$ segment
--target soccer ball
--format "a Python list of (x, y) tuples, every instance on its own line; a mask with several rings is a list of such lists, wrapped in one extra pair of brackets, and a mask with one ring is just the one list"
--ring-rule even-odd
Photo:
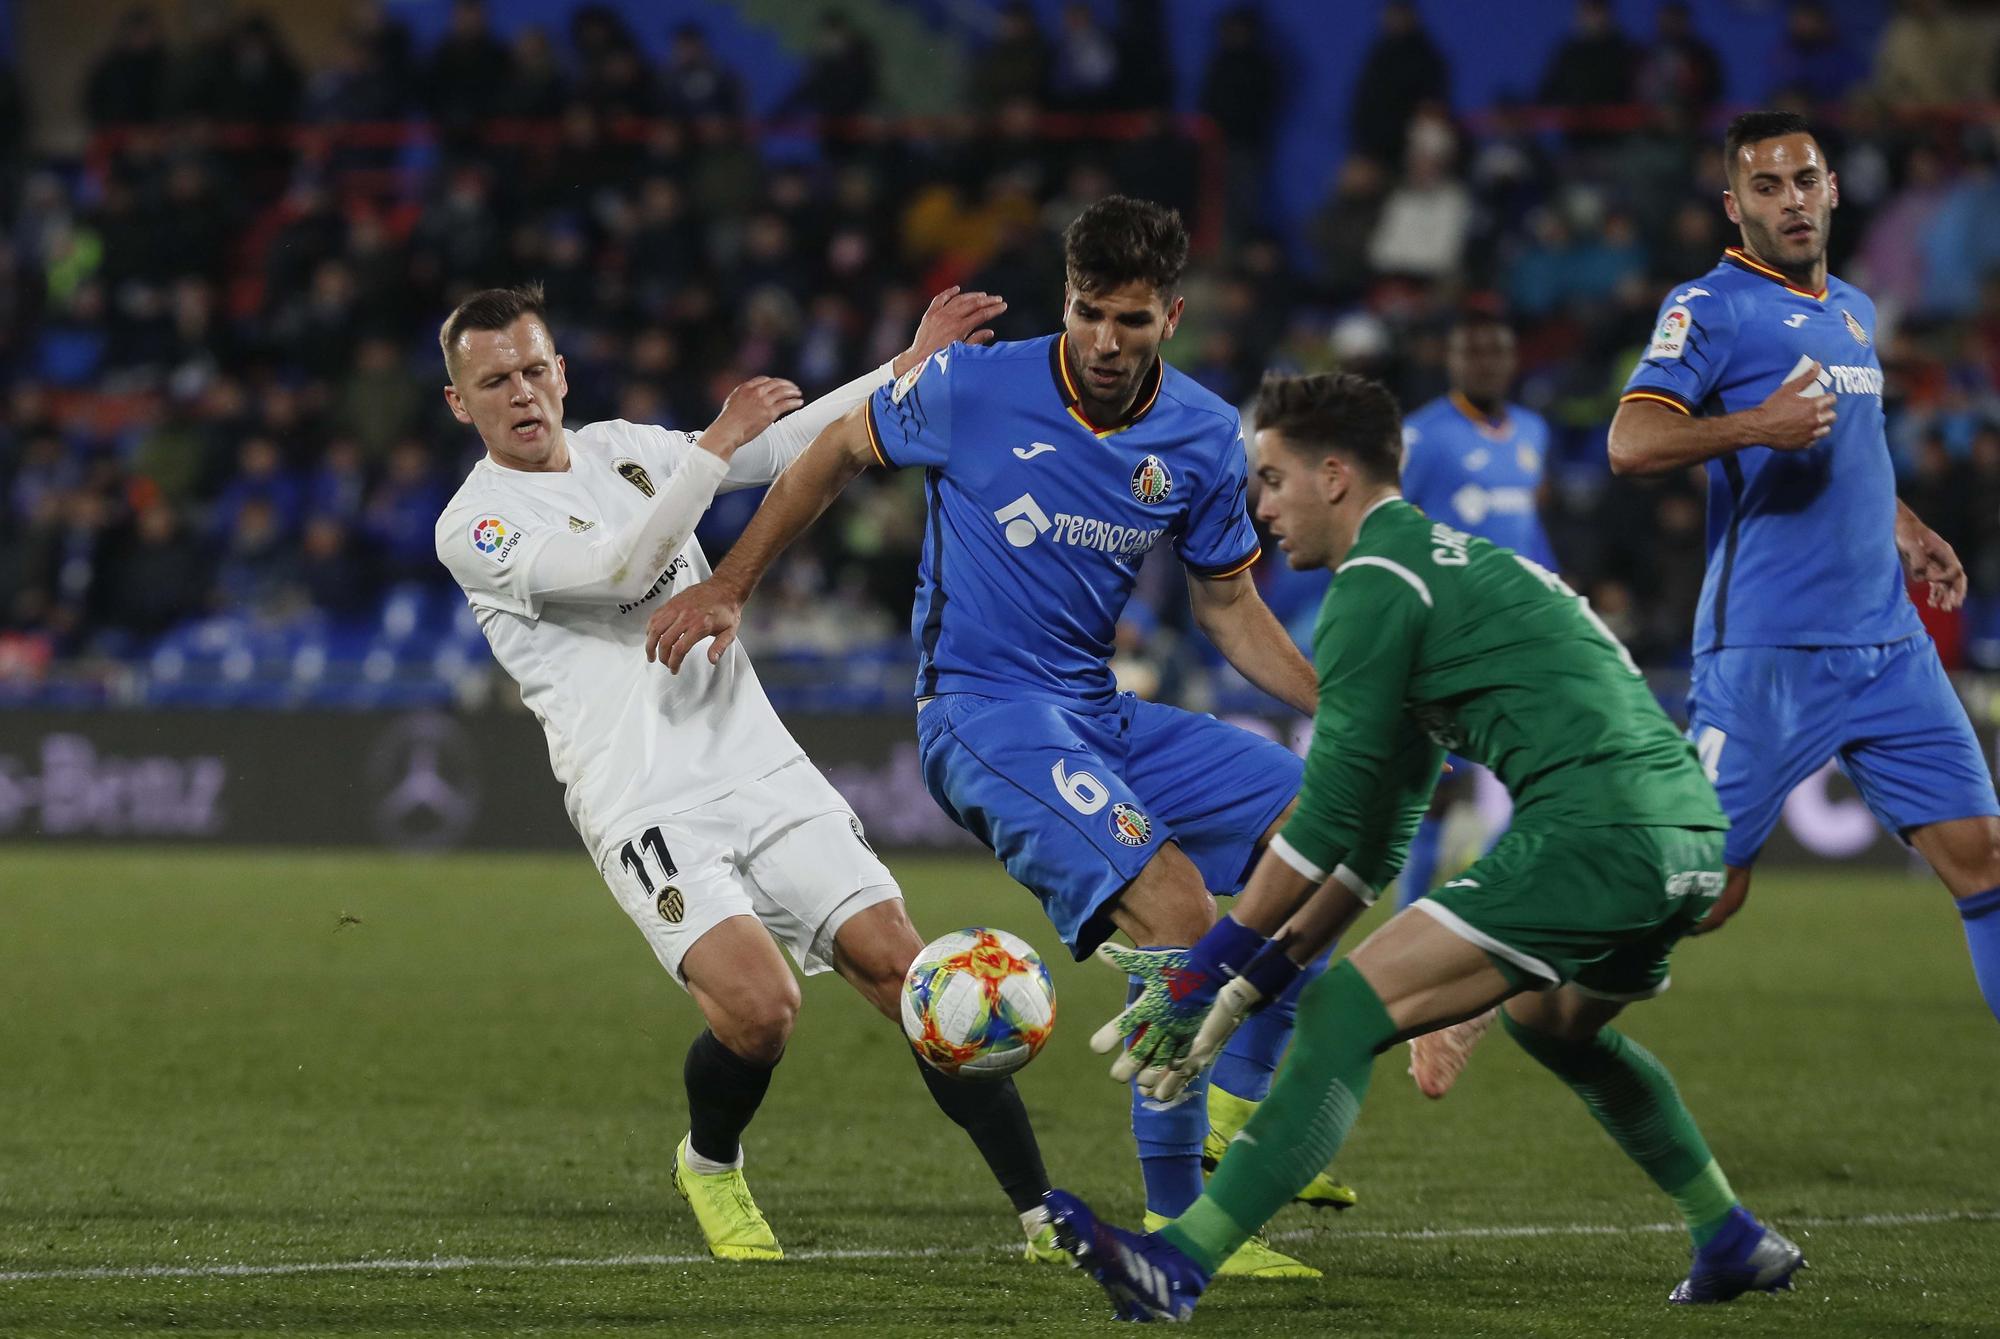
[(1027, 1064), (1046, 1042), (1053, 1028), (1056, 1006), (1052, 977), (1039, 955), (1022, 939), (1006, 931), (977, 927), (956, 931), (936, 939), (919, 952), (905, 979), (900, 1015), (906, 1035), (922, 1060), (941, 1072), (965, 1078), (1003, 1078)]

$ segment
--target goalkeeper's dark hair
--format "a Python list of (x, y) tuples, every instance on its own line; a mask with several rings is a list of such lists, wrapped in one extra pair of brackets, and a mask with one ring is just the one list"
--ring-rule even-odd
[(447, 318), (440, 329), (439, 340), (448, 371), (456, 379), (456, 346), (466, 332), (504, 330), (525, 314), (535, 316), (546, 327), (548, 323), (543, 285), (539, 280), (516, 286), (482, 290), (473, 294), (460, 303)]
[(1279, 433), (1292, 450), (1312, 460), (1336, 451), (1351, 460), (1371, 479), (1385, 483), (1400, 483), (1402, 440), (1400, 410), (1394, 395), (1379, 381), (1349, 373), (1326, 373), (1296, 376), (1267, 373), (1259, 388), (1253, 411), (1255, 429)]
[(1088, 207), (1067, 227), (1063, 235), (1065, 276), (1070, 287), (1081, 293), (1105, 292), (1138, 280), (1151, 286), (1167, 301), (1176, 294), (1189, 254), (1189, 236), (1178, 212), (1158, 204), (1121, 195), (1110, 195)]
[(1738, 155), (1743, 147), (1771, 139), (1792, 135), (1814, 135), (1805, 117), (1796, 112), (1773, 110), (1759, 110), (1740, 114), (1731, 121), (1724, 134), (1725, 170), (1733, 182)]

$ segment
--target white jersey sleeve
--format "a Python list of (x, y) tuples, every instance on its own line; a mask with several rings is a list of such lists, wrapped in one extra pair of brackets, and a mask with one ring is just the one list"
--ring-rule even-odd
[(492, 608), (538, 618), (544, 601), (620, 605), (639, 599), (689, 540), (725, 473), (725, 462), (710, 451), (682, 450), (665, 484), (637, 519), (590, 534), (454, 507), (438, 523), (435, 537), (438, 555), (477, 606), (489, 600)]
[[(738, 450), (719, 492), (768, 485), (798, 458), (818, 435), (842, 415), (893, 379), (891, 364), (886, 364), (812, 401), (776, 423)], [(699, 439), (699, 433), (683, 434), (691, 444)]]

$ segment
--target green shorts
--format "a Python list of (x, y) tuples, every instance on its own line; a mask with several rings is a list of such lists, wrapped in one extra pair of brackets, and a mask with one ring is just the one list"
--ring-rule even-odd
[(1587, 994), (1611, 1000), (1636, 1000), (1656, 996), (1668, 986), (1670, 951), (1708, 912), (1724, 887), (1723, 830), (1636, 826), (1537, 830), (1531, 827), (1510, 829), (1484, 858), (1410, 909), (1430, 915), (1484, 951), (1511, 983), (1536, 990), (1572, 983)]

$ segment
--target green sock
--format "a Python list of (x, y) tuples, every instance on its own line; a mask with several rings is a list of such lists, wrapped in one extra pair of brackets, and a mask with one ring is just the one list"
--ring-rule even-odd
[(1211, 1273), (1334, 1159), (1364, 1099), (1375, 1056), (1396, 1031), (1380, 999), (1357, 969), (1345, 960), (1323, 974), (1300, 997), (1294, 1039), (1268, 1095), (1239, 1134), (1196, 1203), (1162, 1231), (1162, 1237)]
[(1500, 1016), (1509, 1035), (1534, 1059), (1558, 1076), (1578, 1095), (1613, 1139), (1677, 1204), (1698, 1247), (1715, 1235), (1738, 1202), (1666, 1069), (1647, 1050), (1608, 1027), (1588, 1042), (1572, 1043), (1520, 1025), (1503, 1009)]

